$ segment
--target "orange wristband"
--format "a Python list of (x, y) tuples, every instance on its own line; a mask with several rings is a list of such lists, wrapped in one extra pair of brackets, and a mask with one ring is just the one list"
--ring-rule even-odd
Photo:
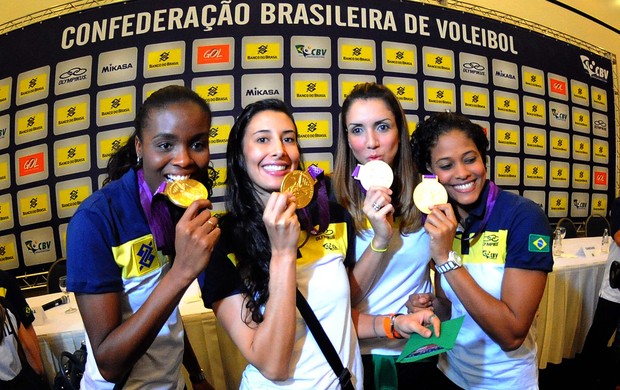
[(383, 327), (387, 338), (393, 339), (395, 337), (394, 336), (391, 330), (391, 316), (392, 314), (388, 315), (390, 316), (384, 316), (383, 319)]

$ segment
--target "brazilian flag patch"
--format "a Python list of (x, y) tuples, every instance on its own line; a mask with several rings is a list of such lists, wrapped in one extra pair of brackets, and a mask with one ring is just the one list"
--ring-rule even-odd
[(528, 252), (539, 252), (545, 253), (550, 252), (550, 236), (534, 234), (530, 234), (528, 242)]

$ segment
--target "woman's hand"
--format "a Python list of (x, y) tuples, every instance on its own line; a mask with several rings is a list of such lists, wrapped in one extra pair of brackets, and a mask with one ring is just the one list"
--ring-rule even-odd
[(392, 192), (389, 188), (372, 186), (368, 190), (364, 201), (363, 210), (371, 225), (374, 232), (373, 246), (377, 248), (386, 248), (392, 236), (393, 232), (394, 209), (391, 198)]
[(263, 215), (263, 220), (271, 243), (272, 257), (283, 255), (292, 256), (295, 260), (297, 257), (297, 250), (300, 233), (300, 224), (296, 214), (296, 198), (290, 193), (273, 192), (267, 202)]
[(407, 308), (409, 313), (414, 313), (425, 309), (434, 310), (433, 301), (436, 299), (434, 294), (430, 293), (416, 293), (409, 295), (408, 300), (405, 305)]
[(221, 231), (217, 225), (218, 219), (212, 216), (210, 210), (212, 207), (210, 200), (202, 199), (193, 202), (186, 210), (180, 219), (176, 226), (175, 247), (176, 253), (174, 265), (178, 265), (178, 269), (183, 271), (185, 277), (192, 281), (196, 278), (198, 274), (204, 270), (208, 264), (212, 252), (220, 236)]
[[(438, 316), (430, 309), (419, 309), (421, 310), (409, 314), (396, 316), (394, 319), (394, 329), (402, 336), (407, 339), (411, 336), (412, 333), (417, 333), (426, 338), (430, 338), (433, 333), (436, 337), (440, 337), (440, 326), (441, 322)], [(433, 325), (434, 333), (426, 326)]]
[(441, 264), (447, 260), (449, 252), (451, 251), (458, 224), (453, 208), (449, 203), (430, 206), (431, 213), (427, 216), (424, 227), (430, 238), (430, 253), (436, 264)]

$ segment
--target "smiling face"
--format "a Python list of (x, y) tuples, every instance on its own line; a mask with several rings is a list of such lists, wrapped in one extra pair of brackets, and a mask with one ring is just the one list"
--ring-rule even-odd
[(437, 143), (431, 150), (429, 171), (437, 175), (439, 182), (443, 184), (447, 191), (450, 198), (456, 201), (462, 217), (467, 215), (468, 206), (474, 204), (480, 196), (486, 180), (486, 167), (481, 155), (472, 139), (468, 138), (465, 132), (458, 130), (451, 130), (439, 136)]
[(351, 103), (346, 114), (346, 124), (348, 144), (354, 156), (359, 163), (364, 164), (372, 160), (381, 160), (393, 167), (395, 157), (398, 151), (399, 143), (399, 134), (394, 114), (383, 100), (371, 98), (372, 99), (358, 99)]
[(255, 114), (249, 122), (245, 130), (242, 143), (243, 153), (248, 176), (253, 183), (265, 205), (271, 193), (279, 190), (283, 179), (286, 174), (297, 169), (300, 159), (300, 153), (297, 143), (297, 135), (294, 123), (285, 113), (271, 110), (266, 110)]
[(202, 181), (207, 173), (210, 156), (208, 145), (208, 139), (211, 122), (211, 117), (196, 104), (191, 102), (171, 103), (162, 108), (152, 110), (142, 130), (142, 139), (136, 137), (136, 154), (142, 158), (144, 176), (152, 194), (164, 180), (190, 178)]

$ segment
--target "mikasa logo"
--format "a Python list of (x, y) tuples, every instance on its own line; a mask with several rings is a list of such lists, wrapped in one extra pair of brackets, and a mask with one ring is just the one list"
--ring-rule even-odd
[(130, 63), (125, 63), (123, 64), (110, 64), (102, 68), (102, 73), (106, 73), (111, 72), (125, 70), (134, 68), (132, 67), (134, 66)]

